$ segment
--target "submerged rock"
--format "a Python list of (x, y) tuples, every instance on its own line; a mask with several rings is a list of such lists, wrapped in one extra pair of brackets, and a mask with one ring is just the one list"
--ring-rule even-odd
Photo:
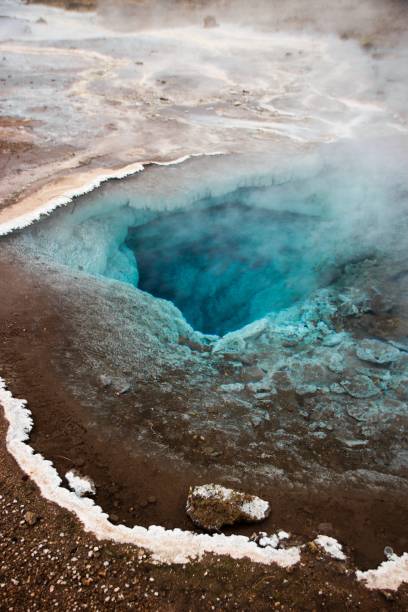
[(99, 381), (100, 385), (104, 388), (109, 387), (112, 383), (112, 379), (110, 376), (103, 374), (102, 373), (99, 377)]
[(377, 395), (380, 393), (380, 389), (376, 386), (368, 376), (364, 375), (357, 375), (352, 378), (348, 380), (344, 380), (340, 382), (341, 387), (352, 397), (359, 399), (369, 398)]
[(265, 372), (261, 368), (257, 366), (250, 366), (242, 369), (241, 374), (241, 380), (245, 382), (258, 381), (262, 380), (265, 376)]
[(356, 350), (356, 354), (359, 359), (372, 363), (379, 364), (384, 364), (393, 362), (399, 359), (400, 355), (400, 351), (395, 347), (381, 341), (373, 339), (362, 340)]
[(220, 529), (224, 525), (232, 525), (238, 522), (256, 522), (264, 520), (270, 514), (270, 507), (269, 503), (256, 496), (251, 495), (214, 484), (208, 484), (190, 488), (186, 506), (187, 513), (191, 519), (197, 526), (210, 531), (215, 531)]
[(113, 388), (117, 396), (122, 395), (127, 393), (130, 391), (131, 387), (130, 383), (120, 380), (118, 381), (117, 381), (113, 384)]

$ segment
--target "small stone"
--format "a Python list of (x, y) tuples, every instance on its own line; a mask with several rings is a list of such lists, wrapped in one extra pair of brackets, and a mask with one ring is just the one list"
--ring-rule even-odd
[(215, 17), (211, 15), (207, 15), (209, 16), (205, 16), (203, 22), (203, 27), (207, 29), (217, 27), (217, 25), (218, 25)]
[(130, 383), (120, 383), (116, 385), (114, 385), (114, 389), (116, 393), (116, 395), (121, 395), (125, 394), (129, 391), (131, 387)]
[(314, 553), (318, 552), (318, 548), (317, 544), (313, 541), (309, 541), (307, 545), (308, 549), (313, 553)]
[(323, 340), (322, 344), (327, 347), (332, 347), (336, 346), (341, 343), (344, 339), (345, 338), (345, 334), (341, 333), (334, 333), (327, 335)]
[(263, 500), (258, 497), (214, 484), (208, 484), (190, 488), (186, 506), (187, 514), (196, 525), (209, 531), (217, 531), (224, 525), (232, 525), (238, 522), (258, 522), (263, 520), (270, 514), (270, 506), (268, 502)]
[(119, 516), (113, 513), (111, 515), (110, 513), (110, 518), (111, 522), (117, 523), (118, 521), (119, 523)]
[(390, 546), (386, 546), (384, 549), (384, 554), (387, 559), (390, 560), (394, 557), (394, 551)]
[(341, 387), (351, 396), (358, 399), (362, 399), (372, 397), (377, 395), (380, 393), (380, 389), (375, 385), (370, 378), (365, 375), (357, 375), (352, 378), (348, 380), (344, 380), (340, 382)]
[(39, 519), (38, 515), (31, 511), (27, 511), (24, 515), (24, 519), (27, 524), (31, 526), (33, 526), (37, 523)]
[(367, 446), (368, 442), (368, 440), (360, 439), (341, 439), (344, 445), (351, 449), (358, 449)]
[(112, 383), (112, 379), (110, 376), (103, 374), (99, 376), (99, 380), (100, 384), (103, 388), (109, 387)]
[(385, 364), (393, 362), (399, 359), (400, 355), (400, 351), (395, 347), (381, 341), (373, 339), (365, 339), (360, 342), (356, 350), (356, 355), (361, 360), (376, 364)]
[(380, 591), (384, 598), (389, 601), (394, 601), (395, 597), (393, 592), (392, 591), (382, 590)]
[(147, 502), (150, 504), (156, 504), (157, 502), (157, 501), (156, 497), (152, 496), (150, 496), (147, 498)]
[(344, 358), (338, 353), (333, 353), (329, 358), (327, 365), (328, 368), (331, 372), (336, 373), (341, 373), (343, 372), (345, 368), (344, 363)]
[(250, 367), (245, 367), (241, 369), (240, 376), (241, 380), (244, 382), (259, 381), (263, 379), (265, 375), (265, 373), (262, 369), (257, 366), (248, 366)]

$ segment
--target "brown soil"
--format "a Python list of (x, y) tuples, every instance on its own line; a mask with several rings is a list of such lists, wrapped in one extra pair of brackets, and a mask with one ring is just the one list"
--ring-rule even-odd
[(225, 557), (207, 556), (203, 561), (181, 566), (158, 566), (151, 563), (147, 554), (135, 547), (115, 544), (107, 541), (98, 541), (83, 530), (74, 516), (41, 498), (35, 485), (23, 474), (5, 448), (6, 422), (0, 418), (0, 610), (80, 610), (123, 610), (127, 609), (171, 611), (198, 610), (353, 610), (357, 609), (378, 611), (395, 610), (406, 610), (408, 605), (408, 586), (402, 586), (397, 593), (369, 591), (354, 580), (352, 570), (346, 564), (327, 559), (314, 544), (306, 547), (302, 556), (302, 564), (286, 571), (276, 566), (257, 565), (244, 561), (237, 562)]

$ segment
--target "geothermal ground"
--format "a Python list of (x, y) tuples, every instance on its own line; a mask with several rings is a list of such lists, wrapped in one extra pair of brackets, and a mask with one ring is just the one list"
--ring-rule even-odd
[[(0, 483), (0, 609), (87, 609), (208, 610), (325, 609), (402, 610), (408, 608), (407, 451), (408, 400), (407, 119), (407, 8), (403, 2), (336, 3), (278, 6), (256, 2), (249, 14), (241, 4), (176, 3), (152, 8), (141, 2), (85, 4), (58, 7), (4, 0), (0, 12), (0, 403), (2, 407)], [(211, 535), (193, 525), (185, 510), (190, 486), (215, 482), (269, 501), (272, 512), (261, 524), (238, 524)], [(83, 495), (73, 486), (72, 469), (89, 490)], [(273, 539), (283, 529), (289, 536)]]

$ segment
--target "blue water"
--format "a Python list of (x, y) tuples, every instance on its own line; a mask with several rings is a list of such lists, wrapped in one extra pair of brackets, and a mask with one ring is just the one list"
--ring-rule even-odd
[(69, 267), (81, 273), (102, 276), (132, 285), (153, 295), (173, 302), (196, 331), (220, 335), (236, 330), (272, 312), (276, 312), (301, 302), (317, 288), (329, 285), (347, 262), (378, 255), (398, 249), (405, 254), (406, 230), (404, 195), (405, 176), (398, 172), (393, 176), (388, 166), (386, 176), (369, 168), (360, 168), (355, 158), (342, 154), (329, 165), (318, 158), (311, 166), (302, 157), (301, 172), (290, 171), (251, 175), (225, 161), (227, 165), (220, 169), (218, 160), (209, 174), (203, 177), (195, 164), (160, 169), (160, 174), (145, 173), (127, 181), (109, 184), (82, 200), (80, 205), (59, 210), (21, 234), (20, 241), (33, 257), (41, 257)]
[[(172, 301), (182, 312), (186, 319), (195, 329), (206, 333), (222, 335), (245, 325), (271, 312), (286, 308), (304, 297), (323, 282), (322, 271), (317, 268), (320, 261), (319, 245), (316, 241), (320, 222), (318, 218), (295, 213), (279, 212), (248, 206), (241, 202), (220, 203), (214, 200), (215, 205), (202, 208), (164, 214), (149, 223), (129, 229), (126, 245), (135, 253), (139, 275), (138, 287), (158, 297)], [(315, 247), (311, 251), (311, 241)]]

